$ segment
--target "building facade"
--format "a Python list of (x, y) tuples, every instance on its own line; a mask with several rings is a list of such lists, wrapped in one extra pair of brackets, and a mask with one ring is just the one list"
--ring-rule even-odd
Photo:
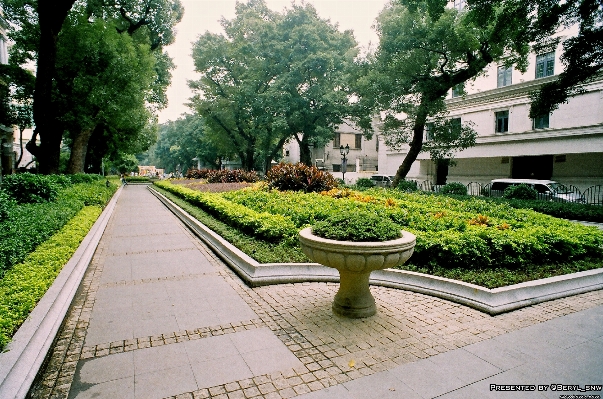
[[(314, 166), (331, 173), (338, 178), (344, 178), (342, 156), (339, 148), (348, 146), (350, 152), (346, 154), (345, 177), (346, 182), (351, 183), (355, 182), (359, 177), (367, 177), (378, 172), (379, 168), (378, 160), (379, 146), (379, 142), (375, 123), (375, 133), (370, 140), (364, 137), (361, 131), (357, 129), (351, 124), (344, 123), (337, 128), (333, 140), (327, 143), (326, 147), (317, 147), (311, 149), (312, 155), (312, 162)], [(292, 163), (296, 163), (300, 161), (300, 154), (299, 147), (296, 141), (292, 140), (284, 146), (283, 162)]]
[[(478, 135), (476, 145), (457, 153), (452, 165), (434, 163), (427, 153), (421, 153), (406, 178), (442, 185), (447, 182), (478, 183), (485, 184), (496, 178), (518, 178), (549, 179), (573, 185), (583, 190), (591, 186), (603, 184), (603, 75), (580, 87), (581, 93), (573, 97), (550, 114), (533, 119), (529, 117), (530, 93), (545, 83), (553, 81), (564, 68), (559, 58), (562, 52), (562, 44), (554, 41), (548, 46), (530, 56), (528, 69), (525, 73), (499, 64), (491, 64), (484, 76), (480, 76), (473, 82), (467, 82), (463, 90), (451, 90), (447, 103), (450, 118), (458, 118), (462, 123), (471, 122)], [(379, 170), (386, 174), (394, 174), (406, 155), (404, 151), (398, 153), (381, 144), (379, 155)], [(428, 130), (424, 140), (430, 140)]]

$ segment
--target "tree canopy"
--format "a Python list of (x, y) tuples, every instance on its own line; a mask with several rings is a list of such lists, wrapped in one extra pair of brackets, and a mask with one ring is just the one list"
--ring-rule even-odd
[[(42, 2), (31, 0), (7, 0), (5, 7), (7, 18), (12, 24), (8, 35), (15, 41), (10, 59), (13, 64), (21, 64), (32, 60), (37, 62), (36, 82), (33, 105), (35, 128), (33, 137), (26, 147), (40, 161), (40, 171), (44, 173), (58, 172), (60, 148), (64, 137), (72, 149), (69, 169), (71, 173), (83, 172), (89, 141), (95, 137), (103, 137), (122, 151), (144, 150), (140, 144), (132, 145), (132, 139), (138, 135), (140, 143), (151, 144), (155, 121), (151, 113), (167, 105), (166, 90), (170, 81), (173, 64), (162, 48), (174, 40), (174, 25), (181, 19), (183, 11), (179, 0), (105, 0)], [(110, 145), (95, 148), (109, 151)], [(39, 136), (40, 145), (35, 144)]]
[[(333, 138), (334, 129), (346, 118), (362, 120), (364, 116), (350, 100), (350, 92), (347, 75), (357, 53), (356, 44), (351, 32), (340, 32), (328, 21), (320, 19), (311, 5), (294, 5), (282, 14), (270, 11), (262, 0), (254, 0), (245, 4), (238, 3), (234, 20), (221, 20), (226, 35), (204, 33), (193, 46), (193, 54), (196, 70), (201, 73), (202, 78), (189, 84), (197, 94), (192, 98), (193, 108), (205, 119), (208, 137), (217, 144), (225, 146), (240, 158), (243, 168), (267, 170), (271, 161), (277, 159), (286, 141), (295, 137), (308, 160), (310, 144), (323, 144)], [(368, 109), (364, 115), (368, 120)]]
[(205, 132), (205, 125), (203, 119), (196, 115), (187, 114), (175, 121), (170, 121), (159, 126), (159, 136), (156, 144), (150, 151), (149, 158), (152, 163), (159, 167), (164, 168), (167, 172), (172, 172), (176, 170), (178, 165), (180, 165), (180, 171), (185, 171), (190, 168), (197, 166), (197, 160), (206, 167), (220, 169), (222, 159), (228, 157), (229, 154), (221, 153), (219, 149), (209, 140)]
[(410, 147), (404, 160), (397, 171), (394, 184), (405, 177), (423, 147), (425, 125), (430, 120), (433, 124), (431, 133), (433, 140), (430, 146), (436, 157), (451, 156), (453, 148), (461, 148), (474, 144), (475, 132), (468, 126), (458, 128), (444, 121), (446, 117), (445, 97), (451, 89), (481, 74), (489, 63), (503, 59), (525, 70), (529, 48), (524, 36), (527, 28), (521, 24), (522, 19), (515, 16), (521, 12), (515, 2), (491, 2), (479, 9), (468, 8), (460, 12), (456, 9), (448, 7), (446, 1), (412, 0), (397, 0), (386, 7), (378, 18), (376, 27), (380, 37), (379, 47), (374, 55), (369, 57), (365, 66), (367, 72), (360, 82), (363, 93), (362, 101), (374, 104), (376, 109), (385, 113), (384, 136), (387, 144), (395, 148), (409, 142)]

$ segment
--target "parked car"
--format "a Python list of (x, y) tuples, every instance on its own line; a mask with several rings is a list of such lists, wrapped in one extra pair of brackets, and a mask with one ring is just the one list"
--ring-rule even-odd
[(571, 202), (586, 203), (585, 198), (580, 192), (576, 192), (555, 181), (549, 180), (523, 179), (495, 179), (491, 181), (491, 196), (501, 197), (506, 187), (524, 184), (534, 189), (538, 192), (539, 199), (564, 202)]
[(371, 181), (376, 185), (374, 186), (383, 187), (390, 187), (392, 184), (395, 176), (381, 175), (376, 174), (371, 176)]

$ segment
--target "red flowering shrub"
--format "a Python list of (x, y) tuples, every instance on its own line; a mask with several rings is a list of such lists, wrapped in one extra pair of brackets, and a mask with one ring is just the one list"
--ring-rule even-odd
[(307, 166), (303, 163), (293, 164), (280, 163), (272, 168), (267, 174), (266, 178), (270, 188), (274, 188), (281, 191), (291, 191), (318, 192), (327, 191), (338, 186), (335, 179), (330, 173), (322, 171), (313, 166)]
[(251, 183), (259, 181), (259, 177), (255, 171), (231, 170), (223, 169), (225, 170), (195, 169), (189, 169), (186, 174), (185, 177), (192, 179), (206, 179), (210, 183), (230, 183), (247, 182)]

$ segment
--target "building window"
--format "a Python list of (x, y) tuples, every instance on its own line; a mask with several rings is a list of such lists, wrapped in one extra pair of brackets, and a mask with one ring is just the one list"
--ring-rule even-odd
[(509, 67), (507, 68), (503, 66), (499, 66), (498, 68), (497, 75), (497, 87), (502, 87), (513, 84), (512, 83), (512, 75), (513, 67)]
[(355, 149), (361, 149), (362, 138), (362, 134), (355, 134)]
[(375, 137), (376, 147), (375, 145), (375, 149), (378, 153), (379, 149), (379, 137), (377, 134)]
[(333, 148), (339, 149), (340, 145), (340, 141), (341, 135), (340, 133), (335, 133), (334, 139), (333, 142)]
[(533, 119), (533, 129), (540, 129), (549, 128), (549, 114), (545, 114), (537, 117)]
[(333, 172), (341, 172), (341, 164), (332, 164), (333, 170)]
[(464, 83), (462, 83), (457, 85), (452, 88), (452, 96), (453, 98), (460, 97), (464, 94), (465, 94), (464, 85)]
[(424, 133), (425, 141), (428, 141), (433, 140), (433, 124), (431, 123), (426, 123), (425, 126)]
[(505, 111), (500, 111), (495, 113), (496, 118), (496, 122), (495, 131), (498, 133), (508, 132), (509, 115), (509, 111), (507, 110)]
[(454, 8), (458, 10), (458, 11), (462, 11), (465, 6), (466, 2), (466, 0), (454, 0)]
[(544, 53), (546, 54), (537, 55), (536, 60), (536, 79), (550, 76), (554, 75), (555, 52)]

